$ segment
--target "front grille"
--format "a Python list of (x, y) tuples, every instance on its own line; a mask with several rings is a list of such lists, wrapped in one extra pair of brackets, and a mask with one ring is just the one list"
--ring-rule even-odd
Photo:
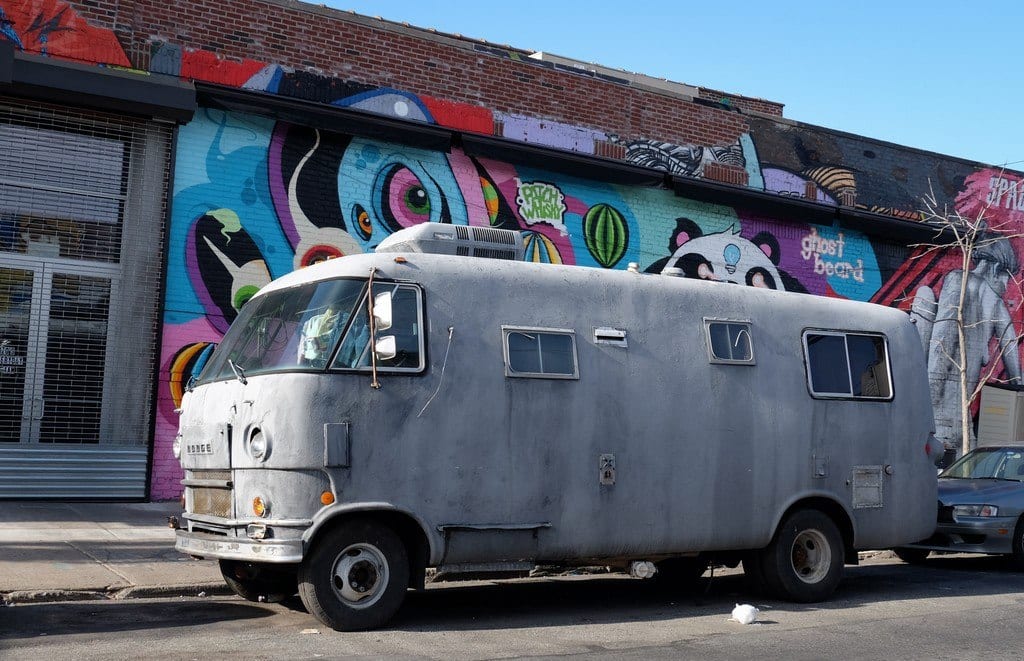
[(937, 521), (940, 523), (954, 523), (953, 510), (953, 506), (945, 506), (940, 502), (938, 506)]
[[(187, 491), (186, 496), (187, 500), (191, 505), (191, 513), (226, 518), (232, 518), (232, 503), (231, 472), (227, 470), (198, 470), (189, 472), (185, 481)], [(206, 483), (200, 486), (193, 486), (198, 480)]]

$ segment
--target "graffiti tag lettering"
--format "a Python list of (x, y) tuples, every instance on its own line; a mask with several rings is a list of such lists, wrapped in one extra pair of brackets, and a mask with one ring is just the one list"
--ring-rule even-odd
[(990, 178), (989, 185), (990, 190), (986, 198), (986, 203), (994, 207), (1004, 206), (1004, 208), (1019, 211), (1024, 210), (1024, 186), (1019, 181), (1007, 179), (1003, 177), (994, 176)]
[(833, 276), (843, 279), (851, 278), (857, 282), (864, 283), (863, 259), (856, 259), (856, 265), (849, 261), (842, 261), (845, 242), (843, 232), (838, 233), (837, 239), (828, 239), (818, 234), (817, 229), (811, 226), (810, 232), (801, 239), (801, 257), (806, 261), (814, 257), (814, 272), (820, 275)]
[(521, 216), (526, 224), (531, 226), (538, 223), (547, 223), (558, 229), (563, 235), (567, 235), (568, 231), (563, 222), (563, 215), (567, 208), (564, 202), (564, 194), (554, 185), (542, 182), (525, 182), (515, 177), (518, 190), (516, 201)]

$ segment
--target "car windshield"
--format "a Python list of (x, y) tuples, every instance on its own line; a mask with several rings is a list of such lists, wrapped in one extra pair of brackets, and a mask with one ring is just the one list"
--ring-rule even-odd
[(365, 280), (340, 279), (310, 283), (257, 296), (244, 306), (219, 345), (199, 378), (198, 383), (235, 378), (242, 380), (249, 376), (284, 371), (320, 371), (325, 368), (363, 293)]
[(975, 479), (1002, 479), (1018, 481), (1024, 481), (1024, 448), (991, 447), (975, 449), (962, 457), (939, 475), (944, 478)]

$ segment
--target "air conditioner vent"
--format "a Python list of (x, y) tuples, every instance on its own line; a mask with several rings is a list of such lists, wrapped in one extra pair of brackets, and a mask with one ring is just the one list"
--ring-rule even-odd
[(396, 232), (385, 238), (376, 248), (376, 252), (383, 253), (410, 252), (479, 257), (509, 260), (522, 260), (524, 253), (522, 235), (519, 231), (480, 227), (434, 223), (422, 223)]

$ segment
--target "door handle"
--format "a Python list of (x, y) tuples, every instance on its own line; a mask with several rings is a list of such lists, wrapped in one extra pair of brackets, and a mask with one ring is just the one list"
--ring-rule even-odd
[(45, 406), (45, 402), (44, 398), (40, 397), (33, 397), (32, 416), (32, 420), (42, 420), (44, 414)]

